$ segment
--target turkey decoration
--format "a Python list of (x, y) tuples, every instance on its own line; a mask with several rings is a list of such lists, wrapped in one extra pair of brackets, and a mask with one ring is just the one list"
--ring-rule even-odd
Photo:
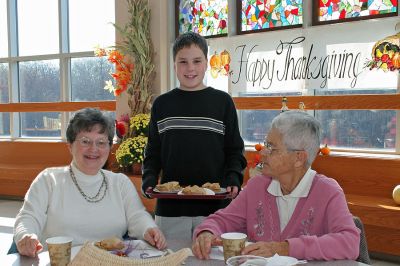
[(229, 53), (226, 49), (220, 53), (214, 52), (209, 61), (211, 69), (210, 71), (212, 78), (216, 78), (220, 75), (227, 76), (230, 72), (230, 66), (231, 58)]
[(370, 68), (370, 70), (375, 69), (373, 68), (381, 69), (386, 72), (389, 71), (400, 71), (400, 32), (395, 35), (390, 36), (383, 39), (375, 43), (375, 44), (372, 50), (372, 60), (368, 61), (366, 66)]

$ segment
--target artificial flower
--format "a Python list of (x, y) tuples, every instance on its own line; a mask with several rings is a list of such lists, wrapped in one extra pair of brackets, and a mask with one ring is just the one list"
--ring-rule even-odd
[(121, 139), (128, 133), (128, 123), (124, 121), (120, 121), (116, 120), (115, 123), (116, 132), (117, 136)]
[(115, 84), (113, 84), (111, 80), (106, 81), (104, 89), (114, 93), (115, 96), (119, 96), (123, 92), (127, 90), (132, 81), (132, 77), (134, 68), (134, 64), (133, 64), (131, 59), (119, 51), (114, 49), (107, 49), (101, 48), (97, 46), (95, 49), (94, 54), (98, 57), (107, 56), (107, 60), (115, 66), (115, 72), (110, 71), (110, 75), (113, 79)]

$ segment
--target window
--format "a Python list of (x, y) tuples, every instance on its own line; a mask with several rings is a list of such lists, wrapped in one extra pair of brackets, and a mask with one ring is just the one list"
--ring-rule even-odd
[(396, 16), (398, 11), (398, 5), (397, 0), (385, 0), (353, 1), (344, 0), (334, 1), (322, 0), (324, 1), (315, 1), (314, 10), (314, 16), (315, 24), (320, 24), (365, 19), (384, 17), (391, 16)]
[(59, 52), (59, 35), (58, 28), (59, 30), (58, 15), (58, 1), (48, 0), (40, 0), (36, 1), (24, 0), (19, 0), (17, 1), (18, 43), (18, 48), (19, 56), (26, 56), (44, 54), (54, 54)]
[(0, 58), (3, 57), (7, 57), (8, 55), (8, 46), (7, 27), (7, 0), (0, 0)]
[(195, 32), (205, 37), (215, 37), (228, 35), (228, 0), (211, 1), (207, 0), (176, 0), (175, 4), (176, 16), (176, 31), (178, 35), (187, 32)]
[(303, 20), (303, 0), (293, 1), (264, 1), (242, 0), (238, 0), (237, 4), (238, 12), (237, 11), (238, 17), (237, 23), (238, 33), (247, 33), (272, 30), (286, 28), (301, 27)]
[[(91, 106), (109, 110), (111, 105), (106, 102), (114, 100), (114, 95), (103, 89), (105, 81), (109, 78), (109, 70), (113, 67), (103, 58), (94, 57), (94, 50), (95, 46), (107, 47), (115, 45), (115, 30), (112, 24), (115, 22), (115, 0), (63, 0), (59, 1), (49, 0), (0, 0), (0, 100), (2, 111), (0, 115), (0, 137), (15, 138), (21, 137), (60, 138), (64, 133), (63, 126), (69, 118), (70, 111)], [(18, 105), (11, 105), (7, 103), (21, 103), (25, 104), (23, 109), (19, 109)], [(10, 24), (6, 21), (8, 15)]]

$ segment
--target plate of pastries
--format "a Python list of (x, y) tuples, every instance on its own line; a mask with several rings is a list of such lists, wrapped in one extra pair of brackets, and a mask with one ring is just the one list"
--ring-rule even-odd
[(181, 192), (182, 188), (177, 181), (173, 181), (165, 183), (156, 185), (156, 186), (153, 190), (154, 192), (161, 193), (166, 193), (177, 194), (180, 190)]
[(200, 186), (196, 185), (190, 186), (182, 186), (176, 181), (173, 181), (157, 185), (153, 190), (146, 191), (150, 196), (154, 198), (164, 198), (187, 199), (222, 199), (227, 198), (229, 194), (225, 188), (221, 188), (219, 183), (213, 183), (207, 182)]

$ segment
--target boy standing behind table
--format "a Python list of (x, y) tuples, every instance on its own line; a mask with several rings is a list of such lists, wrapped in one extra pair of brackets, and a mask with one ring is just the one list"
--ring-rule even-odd
[[(196, 185), (200, 186), (206, 182), (218, 183), (229, 192), (231, 197), (235, 197), (239, 191), (243, 181), (243, 171), (246, 166), (246, 160), (243, 155), (244, 144), (239, 132), (237, 115), (234, 103), (229, 94), (204, 85), (203, 81), (207, 66), (208, 47), (205, 38), (195, 33), (189, 32), (179, 36), (175, 41), (173, 48), (174, 67), (180, 86), (158, 97), (154, 102), (151, 113), (148, 142), (145, 152), (143, 175), (142, 192), (146, 195), (146, 190), (156, 186), (160, 172), (162, 173), (160, 183), (178, 181), (181, 186)], [(167, 238), (170, 236), (191, 239), (194, 228), (208, 215), (228, 205), (231, 200), (205, 200), (157, 199), (155, 214), (156, 222)]]

